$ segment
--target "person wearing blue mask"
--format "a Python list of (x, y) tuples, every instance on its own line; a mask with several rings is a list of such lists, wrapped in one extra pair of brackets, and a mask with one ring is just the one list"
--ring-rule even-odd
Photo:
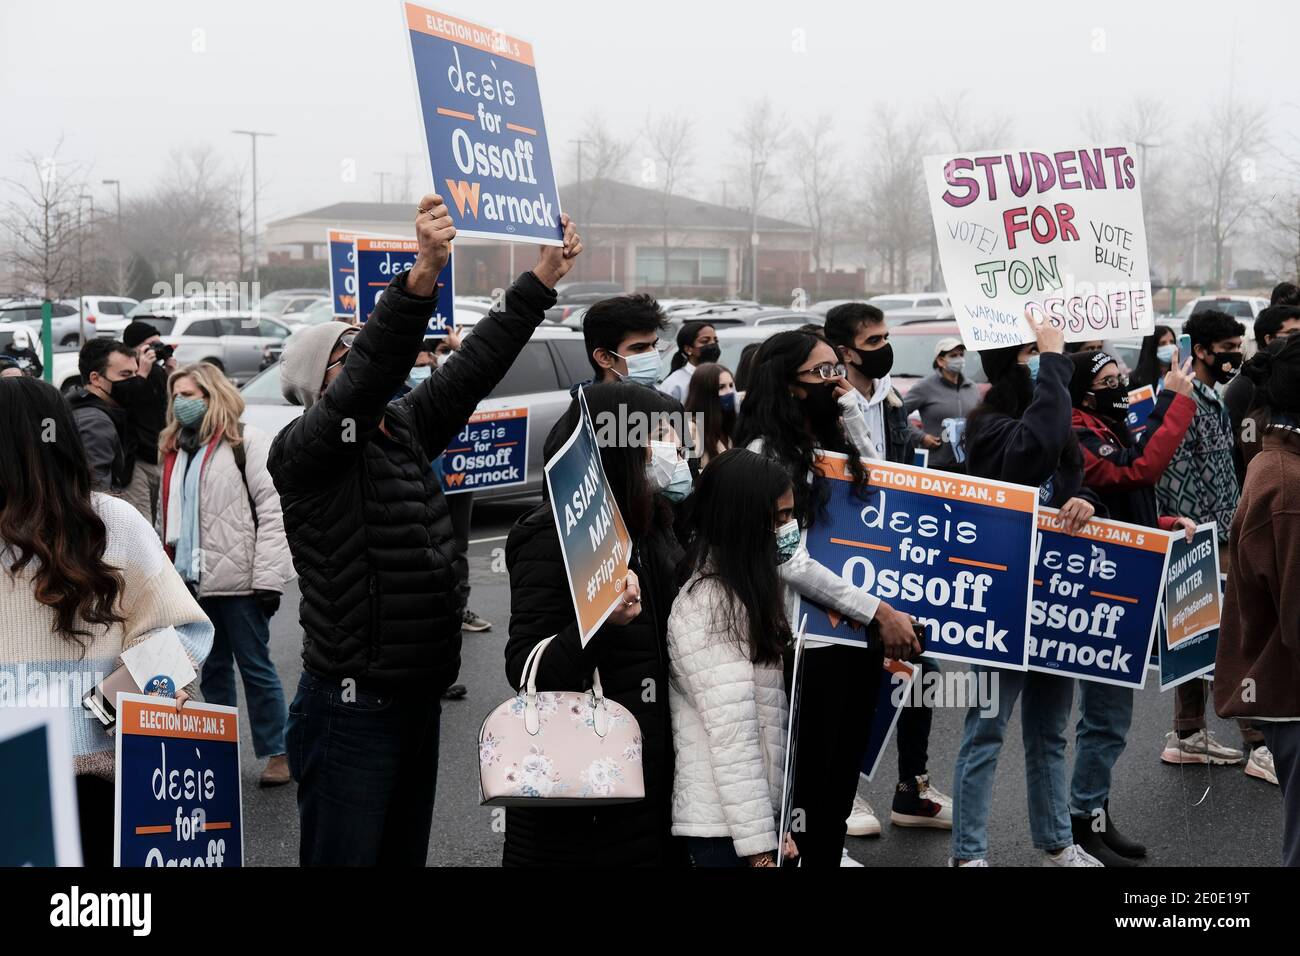
[(628, 380), (653, 388), (659, 382), (661, 367), (661, 351), (660, 334), (667, 329), (666, 319), (656, 300), (644, 293), (604, 299), (591, 306), (583, 316), (583, 332), (585, 348), (594, 373), (592, 383)]
[[(557, 523), (547, 500), (521, 517), (509, 533), (506, 549), (511, 611), (505, 653), (505, 674), (512, 687), (521, 687), (525, 662), (538, 643), (552, 637), (536, 670), (538, 691), (577, 690), (590, 686), (596, 668), (606, 697), (626, 707), (640, 726), (645, 798), (622, 805), (521, 808), (506, 809), (503, 865), (511, 866), (619, 867), (685, 865), (685, 849), (671, 836), (673, 771), (667, 640), (668, 614), (678, 591), (677, 566), (682, 554), (674, 529), (673, 502), (691, 488), (681, 437), (668, 424), (682, 407), (656, 390), (625, 382), (590, 385), (583, 390), (597, 434), (605, 477), (632, 540), (632, 551), (619, 605), (585, 644), (576, 617)], [(576, 399), (545, 443), (545, 459), (550, 460), (578, 426), (581, 412)], [(657, 423), (656, 428), (603, 429), (598, 423), (611, 417), (617, 421)]]
[(707, 466), (709, 461), (732, 447), (739, 398), (732, 372), (723, 366), (715, 363), (701, 364), (691, 377), (685, 403), (689, 423), (695, 428), (697, 421), (702, 425), (702, 434), (691, 436), (698, 445), (701, 470)]
[(1177, 358), (1177, 337), (1173, 329), (1166, 325), (1155, 325), (1152, 334), (1144, 338), (1137, 362), (1130, 376), (1130, 387), (1134, 389), (1145, 386), (1153, 386), (1158, 393), (1162, 388), (1164, 379)]

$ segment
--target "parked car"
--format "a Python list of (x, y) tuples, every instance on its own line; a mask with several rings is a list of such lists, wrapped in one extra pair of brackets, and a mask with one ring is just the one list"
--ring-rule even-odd
[(156, 327), (163, 340), (174, 347), (178, 364), (206, 361), (222, 369), (229, 378), (237, 383), (245, 382), (260, 371), (268, 347), (281, 346), (292, 332), (292, 327), (276, 319), (250, 312), (200, 312), (191, 314), (139, 313), (135, 317)]
[[(478, 407), (480, 411), (526, 406), (529, 410), (527, 462), (527, 481), (523, 486), (475, 492), (478, 500), (510, 500), (541, 495), (544, 478), (544, 442), (550, 431), (570, 405), (570, 386), (591, 379), (592, 371), (586, 357), (582, 338), (565, 329), (539, 327), (497, 387)], [(246, 383), (241, 390), (246, 406), (243, 420), (272, 435), (302, 414), (303, 409), (286, 401), (281, 393), (280, 364), (275, 364)]]
[[(51, 325), (54, 342), (59, 345), (76, 346), (80, 341), (80, 317), (75, 300), (59, 300), (51, 303)], [(42, 301), (35, 299), (19, 299), (0, 304), (0, 323), (22, 325), (39, 332), (42, 326)]]
[(239, 311), (239, 303), (216, 295), (202, 296), (167, 296), (150, 298), (142, 301), (127, 313), (128, 322), (146, 315), (173, 315), (214, 312), (225, 313)]
[(1175, 315), (1176, 319), (1185, 320), (1195, 313), (1206, 311), (1220, 311), (1240, 320), (1253, 319), (1258, 316), (1259, 312), (1268, 307), (1269, 300), (1263, 297), (1240, 295), (1221, 294), (1201, 296), (1185, 304)]
[(864, 302), (880, 309), (885, 313), (886, 321), (891, 326), (917, 321), (942, 320), (954, 320), (954, 315), (947, 294), (928, 294), (876, 296), (868, 299), (841, 299), (821, 301), (810, 306), (808, 310), (824, 317), (831, 309), (839, 305), (854, 302)]
[(102, 337), (119, 338), (129, 321), (126, 316), (138, 305), (137, 299), (117, 296), (92, 296), (80, 296), (79, 305), (80, 313), (84, 318), (87, 337)]
[(332, 310), (334, 300), (329, 296), (322, 296), (312, 295), (271, 303), (271, 309), (266, 308), (265, 300), (258, 303), (254, 310), (260, 314), (275, 317), (289, 324), (303, 324), (304, 320), (302, 317), (313, 309), (319, 309), (323, 306)]

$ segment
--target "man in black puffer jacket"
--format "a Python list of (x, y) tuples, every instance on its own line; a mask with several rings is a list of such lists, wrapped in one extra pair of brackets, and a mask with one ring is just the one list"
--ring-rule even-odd
[(335, 322), (303, 330), (288, 339), (281, 377), (286, 398), (306, 406), (306, 412), (277, 435), (267, 461), (282, 502), (286, 532), (300, 581), (304, 671), (290, 713), (288, 742), (291, 771), (298, 784), (302, 865), (422, 865), (426, 859), (436, 781), (441, 692), (453, 682), (459, 669), (461, 602), (457, 595), (452, 528), (445, 499), (429, 466), (507, 371), (555, 299), (554, 286), (568, 271), (582, 244), (566, 216), (563, 247), (543, 247), (538, 264), (507, 291), (504, 307), (481, 320), (456, 356), (400, 400), (391, 402), (414, 364), (437, 301), (436, 277), (448, 258), (455, 229), (440, 196), (425, 196), (415, 223), (420, 252), (414, 268), (393, 280), (360, 332)]

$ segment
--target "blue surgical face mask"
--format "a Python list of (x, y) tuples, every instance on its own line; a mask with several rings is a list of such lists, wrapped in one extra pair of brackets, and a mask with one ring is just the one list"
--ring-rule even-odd
[(721, 408), (724, 413), (729, 413), (736, 410), (736, 393), (733, 391), (719, 396), (719, 399)]
[(411, 368), (407, 381), (411, 388), (415, 388), (430, 377), (432, 370), (432, 366), (419, 366)]
[(793, 557), (799, 547), (801, 538), (799, 525), (796, 519), (792, 519), (775, 531), (777, 552), (777, 565), (783, 564)]
[(651, 486), (670, 500), (675, 502), (683, 499), (691, 492), (692, 478), (687, 460), (678, 457), (678, 449), (676, 443), (651, 440), (651, 457), (647, 465), (647, 478)]
[(952, 373), (960, 375), (964, 371), (965, 360), (965, 356), (952, 356), (947, 359), (946, 364), (946, 369)]
[(1031, 378), (1031, 382), (1036, 382), (1039, 374), (1040, 362), (1041, 355), (1036, 354), (1029, 357), (1025, 364), (1028, 369)]
[(1162, 364), (1167, 366), (1172, 365), (1176, 356), (1176, 345), (1172, 344), (1162, 345), (1158, 347), (1156, 353), (1158, 361)]
[(622, 377), (639, 384), (654, 386), (658, 380), (661, 361), (658, 351), (653, 351), (629, 356), (622, 356), (615, 352), (614, 355), (625, 360), (628, 371), (627, 375)]
[(679, 460), (668, 486), (663, 489), (662, 493), (669, 501), (678, 502), (686, 498), (692, 492), (693, 480), (689, 465), (686, 460)]
[(200, 423), (206, 415), (207, 407), (207, 401), (202, 398), (178, 397), (173, 400), (173, 412), (176, 418), (183, 426), (192, 427)]

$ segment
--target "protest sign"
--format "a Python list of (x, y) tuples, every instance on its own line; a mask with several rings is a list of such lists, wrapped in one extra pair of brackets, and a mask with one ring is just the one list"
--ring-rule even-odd
[(1129, 406), (1127, 416), (1127, 426), (1132, 437), (1136, 440), (1146, 429), (1148, 420), (1156, 405), (1156, 393), (1154, 387), (1148, 385), (1130, 391), (1128, 395)]
[(356, 283), (354, 242), (357, 237), (354, 233), (329, 228), (327, 235), (330, 265), (330, 287), (334, 317), (350, 319), (357, 314), (357, 287)]
[[(1165, 621), (1170, 616), (1162, 613), (1160, 630), (1156, 636), (1156, 661), (1160, 676), (1160, 690), (1164, 691), (1197, 678), (1212, 680), (1214, 676), (1214, 657), (1218, 652), (1218, 625), (1193, 637), (1185, 637), (1176, 644), (1170, 645)], [(1218, 599), (1221, 606), (1227, 586), (1227, 575), (1218, 575)]]
[[(854, 496), (845, 456), (818, 452), (817, 469), (830, 486), (825, 519), (819, 517), (805, 537), (810, 556), (848, 581), (915, 617), (927, 627), (927, 656), (1019, 669), (1026, 668), (1029, 603), (1038, 490), (1003, 482), (877, 461), (863, 462), (870, 470), (870, 485), (865, 501)], [(800, 613), (808, 613), (810, 638), (861, 646), (867, 638), (863, 628), (800, 597)]]
[(921, 448), (914, 448), (913, 466), (919, 468), (924, 468), (928, 467), (929, 449)]
[(573, 432), (544, 468), (551, 506), (557, 527), (582, 643), (586, 644), (622, 600), (623, 585), (629, 569), (631, 542), (623, 517), (606, 478), (584, 391), (579, 389), (581, 414)]
[(884, 659), (882, 666), (884, 672), (877, 691), (877, 701), (867, 747), (861, 766), (861, 773), (871, 782), (904, 707), (914, 705), (909, 699), (913, 681), (920, 671), (919, 665), (900, 660)]
[(466, 426), (444, 452), (442, 482), (444, 495), (478, 490), (505, 488), (526, 484), (528, 451), (528, 407), (479, 411), (470, 417)]
[(115, 806), (115, 865), (123, 867), (179, 866), (240, 867), (243, 859), (243, 845), (238, 708), (188, 701), (179, 712), (173, 700), (144, 695), (118, 694), (117, 703)]
[[(0, 867), (43, 866), (82, 866), (82, 860), (70, 722), (73, 718), (66, 707), (0, 707)], [(85, 719), (79, 710), (75, 719)]]
[(784, 856), (784, 836), (802, 830), (802, 820), (794, 820), (793, 793), (795, 778), (799, 719), (802, 697), (803, 669), (802, 665), (806, 646), (805, 636), (808, 616), (804, 615), (794, 639), (794, 646), (789, 697), (789, 717), (786, 728), (786, 745), (784, 757), (781, 804), (778, 816), (778, 841), (777, 866), (797, 865), (795, 861), (786, 862)]
[(979, 350), (1034, 341), (1035, 336), (1025, 315), (1060, 326), (1069, 342), (1142, 336), (1152, 331), (1154, 323), (1139, 173), (1133, 144), (1106, 143), (1093, 147), (1052, 150), (992, 150), (932, 155), (924, 158), (925, 179), (946, 286), (967, 348)]
[(562, 245), (560, 200), (550, 156), (532, 44), (498, 30), (408, 3), (401, 4), (426, 148), (436, 190), (445, 198), (458, 233), (468, 236)]
[[(419, 255), (418, 240), (385, 237), (355, 236), (353, 246), (358, 294), (356, 318), (363, 324), (369, 317), (383, 293), (394, 277), (411, 269)], [(445, 336), (454, 326), (453, 304), (454, 300), (453, 255), (449, 255), (448, 260), (437, 278), (437, 306), (425, 334), (425, 338)]]
[(1168, 532), (1112, 520), (1094, 519), (1076, 534), (1065, 533), (1057, 509), (1040, 508), (1033, 600), (1030, 617), (1029, 670), (1142, 689), (1160, 608), (1170, 541)]

